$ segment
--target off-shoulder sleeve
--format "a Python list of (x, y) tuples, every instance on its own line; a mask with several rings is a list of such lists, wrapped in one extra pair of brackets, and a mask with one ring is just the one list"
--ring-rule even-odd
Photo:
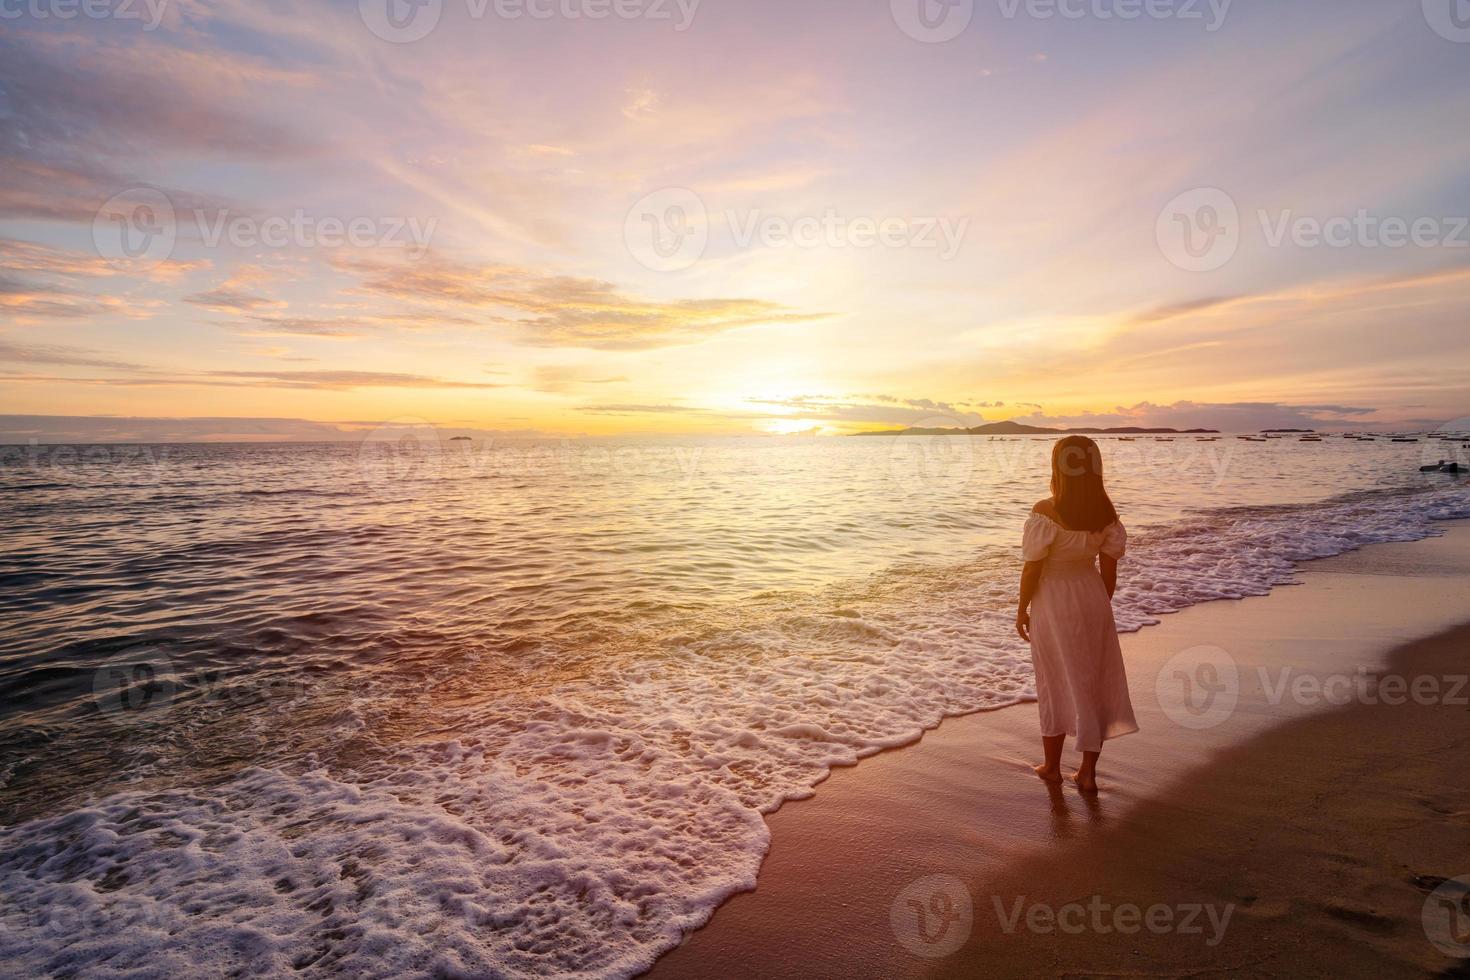
[(1100, 552), (1114, 559), (1121, 559), (1126, 551), (1127, 533), (1120, 521), (1116, 521), (1104, 530), (1104, 539), (1100, 547)]
[(1048, 554), (1056, 533), (1057, 525), (1042, 515), (1033, 513), (1024, 524), (1022, 547), (1022, 559), (1028, 562), (1044, 560)]

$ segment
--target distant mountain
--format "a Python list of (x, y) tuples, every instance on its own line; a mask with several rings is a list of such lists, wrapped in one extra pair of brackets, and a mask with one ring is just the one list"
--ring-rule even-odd
[(854, 433), (860, 436), (949, 435), (1122, 435), (1147, 434), (1218, 434), (1218, 430), (1197, 428), (1184, 430), (1169, 428), (1122, 427), (1110, 428), (1089, 428), (1083, 427), (1060, 429), (1032, 426), (1009, 421), (1002, 421), (969, 428), (914, 428)]

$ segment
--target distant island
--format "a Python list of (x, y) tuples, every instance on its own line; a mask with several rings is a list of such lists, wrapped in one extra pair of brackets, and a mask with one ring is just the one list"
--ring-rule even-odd
[(1033, 426), (1007, 421), (1002, 421), (969, 428), (912, 428), (854, 433), (859, 436), (967, 435), (1087, 435), (1218, 434), (1219, 430), (1198, 428), (1183, 430), (1171, 428), (1121, 427), (1111, 428), (1098, 428), (1078, 427), (1061, 429)]
[(1290, 428), (1272, 428), (1259, 430), (1263, 433), (1315, 433), (1316, 430), (1312, 429)]

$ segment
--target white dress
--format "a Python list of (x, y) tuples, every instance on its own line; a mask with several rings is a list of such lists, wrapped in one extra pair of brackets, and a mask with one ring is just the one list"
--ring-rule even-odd
[(1101, 532), (1069, 531), (1044, 515), (1033, 513), (1025, 524), (1022, 545), (1023, 561), (1044, 561), (1040, 581), (1030, 607), (1030, 634), (1042, 735), (1073, 735), (1079, 751), (1100, 751), (1103, 741), (1137, 731), (1111, 603), (1096, 563), (1099, 552), (1120, 559), (1126, 550), (1126, 531), (1117, 521)]

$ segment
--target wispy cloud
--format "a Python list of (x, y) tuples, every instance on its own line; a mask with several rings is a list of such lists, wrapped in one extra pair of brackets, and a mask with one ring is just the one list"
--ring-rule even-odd
[(142, 369), (140, 365), (110, 358), (98, 352), (84, 348), (52, 344), (15, 344), (0, 339), (0, 363), (12, 363), (101, 368), (132, 371)]
[(675, 404), (608, 404), (606, 405), (590, 405), (577, 407), (577, 411), (590, 414), (623, 416), (630, 415), (700, 414), (707, 410), (702, 408)]
[(156, 301), (85, 288), (94, 280), (112, 281), (115, 288), (122, 289), (141, 272), (152, 282), (168, 282), (189, 271), (202, 267), (205, 263), (167, 262), (146, 270), (134, 270), (84, 253), (11, 238), (0, 238), (0, 308), (19, 322), (31, 320), (82, 319), (112, 315), (144, 319), (155, 314), (163, 304)]
[(1166, 405), (1142, 402), (1129, 406), (1118, 406), (1109, 412), (1089, 412), (1072, 415), (1048, 415), (1037, 413), (1018, 419), (1026, 423), (1045, 426), (1114, 427), (1123, 426), (1189, 428), (1216, 428), (1225, 431), (1250, 432), (1272, 427), (1325, 428), (1365, 428), (1374, 424), (1368, 419), (1378, 411), (1370, 407), (1333, 405), (1289, 405), (1276, 402), (1252, 402), (1218, 403), (1182, 401)]
[(755, 299), (727, 298), (656, 301), (626, 295), (609, 282), (566, 276), (545, 275), (511, 265), (470, 265), (436, 257), (413, 262), (355, 258), (341, 260), (341, 266), (359, 275), (362, 289), (402, 300), (484, 311), (484, 322), (508, 328), (516, 341), (535, 346), (589, 348), (607, 350), (640, 350), (690, 343), (732, 330), (755, 325), (810, 322), (831, 314), (797, 312), (772, 302)]
[[(194, 373), (176, 373), (142, 370), (136, 373), (113, 377), (74, 377), (50, 375), (16, 374), (0, 376), (0, 381), (19, 383), (48, 384), (60, 383), (93, 386), (150, 388), (189, 387), (224, 387), (334, 391), (375, 388), (490, 390), (506, 386), (502, 384), (456, 380), (406, 373), (344, 370), (213, 370)], [(83, 361), (34, 360), (30, 363), (69, 364), (81, 365)], [(107, 362), (94, 362), (86, 366), (131, 367), (136, 366)]]
[(251, 312), (259, 310), (284, 308), (287, 303), (262, 295), (249, 293), (238, 289), (223, 286), (213, 290), (184, 297), (184, 301), (217, 312), (232, 313)]
[(748, 404), (785, 409), (783, 413), (771, 415), (778, 418), (798, 415), (802, 418), (864, 426), (883, 425), (973, 426), (985, 422), (984, 416), (964, 406), (947, 401), (927, 398), (901, 398), (894, 396), (860, 396), (854, 399), (848, 399), (819, 396), (797, 396), (783, 399), (747, 399)]
[(609, 375), (603, 370), (581, 366), (543, 365), (533, 368), (529, 385), (532, 389), (540, 392), (557, 394), (569, 392), (590, 385), (626, 384), (629, 380), (627, 376), (620, 375)]

